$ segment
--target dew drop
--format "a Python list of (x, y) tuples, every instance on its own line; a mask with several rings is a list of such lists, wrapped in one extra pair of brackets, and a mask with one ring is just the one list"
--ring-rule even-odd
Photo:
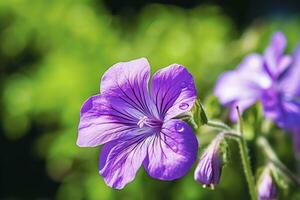
[(179, 123), (178, 122), (175, 126), (176, 131), (180, 133), (184, 131), (184, 127), (183, 124)]
[(181, 103), (179, 106), (180, 109), (185, 110), (189, 107), (189, 104), (185, 103)]

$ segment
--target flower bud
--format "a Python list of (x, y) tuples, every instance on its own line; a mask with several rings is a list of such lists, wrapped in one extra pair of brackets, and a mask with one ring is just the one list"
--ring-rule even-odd
[(202, 155), (194, 173), (194, 179), (200, 183), (202, 183), (204, 188), (207, 187), (211, 187), (209, 188), (214, 189), (214, 186), (219, 183), (222, 169), (222, 162), (220, 153), (219, 149), (220, 143), (224, 138), (225, 137), (221, 134), (216, 137), (207, 148)]
[(261, 200), (276, 200), (278, 195), (277, 191), (277, 187), (274, 181), (270, 167), (267, 167), (263, 172), (260, 178), (258, 186), (258, 199)]

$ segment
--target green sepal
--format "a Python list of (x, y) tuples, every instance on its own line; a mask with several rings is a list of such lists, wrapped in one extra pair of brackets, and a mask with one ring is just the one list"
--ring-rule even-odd
[(202, 126), (208, 123), (208, 119), (204, 108), (202, 104), (201, 104), (199, 100), (196, 100), (195, 104), (191, 112), (192, 112), (193, 116), (193, 118), (194, 122), (199, 126)]

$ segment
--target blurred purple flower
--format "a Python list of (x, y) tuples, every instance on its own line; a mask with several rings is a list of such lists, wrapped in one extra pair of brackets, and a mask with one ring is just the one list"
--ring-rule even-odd
[(207, 186), (213, 189), (215, 188), (213, 187), (219, 183), (222, 169), (222, 165), (221, 156), (219, 152), (219, 147), (220, 143), (224, 138), (222, 134), (220, 134), (213, 140), (207, 148), (202, 155), (194, 173), (194, 179), (199, 182), (203, 184), (203, 187), (207, 187)]
[(106, 72), (102, 78), (100, 88), (100, 94), (90, 97), (83, 105), (81, 109), (78, 138), (77, 145), (84, 147), (92, 147), (105, 144), (101, 152), (99, 162), (99, 172), (108, 186), (118, 189), (122, 189), (125, 185), (133, 180), (138, 169), (143, 165), (148, 174), (152, 177), (162, 180), (173, 180), (181, 177), (186, 174), (196, 159), (198, 143), (196, 138), (190, 126), (184, 122), (173, 118), (189, 110), (193, 107), (197, 94), (192, 75), (187, 71), (185, 67), (175, 64), (169, 66), (156, 72), (153, 77), (148, 88), (148, 84), (150, 76), (150, 66), (146, 58), (142, 58), (128, 62), (121, 62), (114, 65)]
[(276, 200), (278, 195), (276, 183), (275, 185), (273, 178), (271, 174), (271, 171), (269, 167), (267, 167), (264, 171), (260, 178), (260, 180), (258, 186), (258, 199), (261, 200)]
[[(216, 83), (215, 94), (223, 105), (230, 107), (230, 117), (232, 121), (236, 121), (238, 119), (234, 108), (238, 105), (242, 112), (259, 100), (262, 102), (265, 116), (275, 122), (278, 126), (294, 133), (294, 135), (298, 134), (296, 138), (300, 138), (299, 134), (300, 126), (300, 45), (296, 49), (293, 55), (284, 55), (284, 51), (286, 46), (286, 39), (283, 33), (279, 32), (274, 33), (270, 43), (263, 55), (254, 54), (248, 55), (238, 67), (237, 69), (223, 74)], [(299, 144), (300, 141), (294, 141), (295, 145)]]

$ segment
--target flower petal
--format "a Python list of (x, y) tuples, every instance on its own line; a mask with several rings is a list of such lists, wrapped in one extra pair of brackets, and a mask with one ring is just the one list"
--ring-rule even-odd
[(133, 180), (137, 172), (145, 158), (147, 152), (148, 140), (143, 134), (134, 135), (132, 134), (111, 142), (105, 144), (101, 152), (99, 162), (99, 172), (108, 186), (118, 189), (122, 189), (125, 185)]
[(276, 75), (278, 75), (278, 63), (283, 55), (286, 45), (286, 39), (283, 33), (281, 32), (277, 32), (273, 34), (272, 38), (268, 47), (265, 51), (264, 56), (266, 64), (267, 69), (269, 72), (271, 76)]
[(261, 200), (273, 200), (277, 199), (278, 193), (276, 185), (271, 174), (271, 172), (269, 168), (266, 168), (263, 172), (261, 176), (260, 181), (258, 185), (258, 199)]
[(300, 102), (294, 101), (295, 100), (284, 99), (281, 94), (278, 94), (276, 90), (272, 88), (270, 89), (265, 91), (262, 97), (262, 102), (264, 110), (265, 116), (270, 119), (271, 119), (276, 122), (276, 124), (280, 127), (288, 130), (292, 130), (298, 127), (299, 127), (300, 117)]
[(231, 118), (234, 122), (236, 120), (235, 107), (238, 105), (241, 109), (241, 111), (246, 109), (253, 104), (262, 94), (263, 90), (271, 86), (272, 82), (268, 74), (264, 71), (262, 57), (256, 53), (251, 55), (247, 56), (244, 60), (239, 66), (237, 70), (232, 71), (224, 73), (218, 80), (215, 89), (215, 94), (218, 98), (221, 104), (230, 106), (232, 111)]
[(218, 184), (220, 180), (222, 168), (222, 165), (220, 156), (219, 151), (219, 145), (221, 141), (222, 141), (224, 137), (219, 135), (221, 137), (216, 137), (210, 144), (207, 148), (202, 155), (196, 168), (194, 174), (194, 179), (199, 182), (207, 186), (214, 185)]
[(85, 147), (88, 146), (96, 146), (115, 139), (133, 130), (138, 129), (137, 123), (140, 115), (140, 112), (128, 106), (122, 104), (122, 100), (114, 97), (103, 95), (96, 95), (89, 98), (83, 105), (81, 109), (80, 120), (78, 130), (78, 134), (77, 145)]
[(180, 65), (174, 64), (167, 67), (156, 72), (153, 77), (151, 82), (150, 91), (150, 95), (156, 106), (156, 109), (160, 115), (160, 117), (166, 120), (173, 118), (184, 112), (188, 111), (192, 108), (197, 97), (197, 93), (192, 75), (188, 72), (186, 68)]
[(144, 162), (144, 166), (146, 170), (151, 177), (156, 178), (162, 180), (172, 180), (177, 179), (185, 175), (191, 167), (195, 161), (197, 156), (197, 152), (198, 144), (197, 140), (190, 126), (189, 126), (184, 122), (180, 120), (171, 120), (164, 124), (160, 133), (155, 135), (151, 137), (151, 143), (148, 148), (148, 152), (146, 158)]
[(286, 43), (287, 43), (285, 36), (282, 32), (275, 32), (272, 36), (269, 46), (266, 50), (266, 53), (270, 53), (271, 54), (275, 57), (278, 57), (282, 55), (286, 47)]
[(298, 97), (298, 98), (300, 102), (300, 43), (293, 54), (293, 61), (292, 65), (289, 68), (286, 74), (284, 74), (284, 78), (283, 76), (281, 81), (280, 79), (280, 90), (284, 91), (285, 95), (291, 97)]
[(279, 62), (278, 64), (277, 71), (278, 71), (277, 74), (280, 75), (286, 71), (290, 66), (292, 62), (292, 57), (287, 55), (286, 56), (282, 56), (282, 57)]
[(80, 146), (97, 146), (116, 139), (130, 131), (138, 128), (137, 124), (140, 119), (146, 115), (156, 115), (152, 113), (154, 105), (150, 100), (148, 92), (148, 84), (150, 73), (150, 67), (148, 61), (143, 58), (131, 61), (118, 63), (106, 71), (102, 78), (101, 85), (101, 95), (94, 96), (87, 100), (82, 107), (81, 112), (79, 128), (79, 133), (77, 143)]
[(153, 109), (150, 109), (150, 107), (155, 105), (150, 101), (148, 91), (148, 83), (150, 75), (150, 66), (146, 58), (142, 58), (134, 60), (127, 62), (121, 62), (114, 65), (106, 71), (102, 78), (100, 87), (101, 93), (107, 95), (118, 98), (122, 100), (120, 105), (124, 104), (137, 110), (145, 115), (151, 115)]
[(291, 58), (288, 56), (284, 56), (284, 49), (285, 51), (287, 41), (283, 33), (281, 32), (277, 32), (273, 34), (272, 38), (268, 47), (265, 51), (264, 55), (265, 63), (266, 70), (267, 70), (271, 77), (276, 78), (288, 67), (291, 62)]

